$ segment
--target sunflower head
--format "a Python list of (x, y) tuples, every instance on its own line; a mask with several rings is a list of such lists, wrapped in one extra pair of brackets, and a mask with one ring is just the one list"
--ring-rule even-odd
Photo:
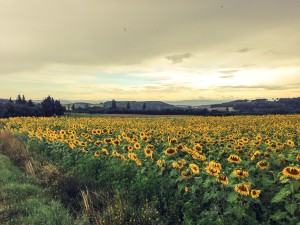
[(170, 156), (177, 153), (177, 149), (173, 148), (167, 148), (165, 151), (165, 155)]
[(152, 158), (153, 152), (151, 149), (147, 148), (146, 149), (145, 147), (144, 152), (146, 156), (147, 157), (151, 157), (149, 158), (154, 159)]
[(166, 163), (165, 160), (160, 159), (160, 161), (159, 159), (156, 163), (159, 168), (165, 168), (166, 167)]
[(98, 149), (94, 154), (94, 156), (98, 157), (99, 156), (101, 155), (100, 151)]
[(220, 174), (216, 176), (216, 181), (225, 185), (228, 185), (229, 181), (228, 177), (224, 175), (220, 175)]
[(215, 167), (207, 166), (205, 169), (207, 173), (211, 175), (216, 176), (220, 173), (220, 170), (219, 169)]
[(137, 141), (134, 145), (134, 148), (138, 150), (138, 148), (139, 150), (141, 146), (140, 145)]
[(300, 179), (300, 168), (295, 166), (288, 166), (290, 167), (285, 167), (282, 172), (285, 176), (296, 179)]
[(245, 178), (249, 176), (249, 173), (246, 171), (239, 169), (235, 170), (233, 172), (234, 175), (241, 178)]
[(258, 198), (261, 192), (261, 190), (253, 190), (255, 189), (251, 190), (251, 197), (254, 198)]
[(189, 164), (189, 166), (193, 174), (199, 174), (200, 173), (200, 169), (199, 169), (198, 165), (191, 163), (193, 164)]
[(183, 179), (187, 179), (191, 177), (193, 174), (190, 170), (185, 170), (187, 171), (183, 171), (181, 174)]
[(251, 186), (250, 184), (237, 184), (234, 188), (234, 190), (238, 193), (242, 195), (247, 196), (250, 194), (250, 190), (249, 190)]
[(227, 160), (230, 162), (238, 164), (242, 161), (240, 157), (236, 155), (233, 154), (229, 156)]
[(264, 160), (260, 160), (262, 161), (257, 162), (257, 166), (262, 170), (266, 169), (270, 167), (270, 163)]

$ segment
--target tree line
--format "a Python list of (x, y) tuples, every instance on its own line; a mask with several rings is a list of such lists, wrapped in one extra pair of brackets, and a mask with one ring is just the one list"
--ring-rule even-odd
[[(281, 98), (270, 101), (266, 99), (244, 100), (237, 100), (220, 104), (211, 105), (211, 107), (209, 110), (205, 108), (182, 108), (178, 107), (174, 109), (164, 109), (158, 110), (148, 109), (145, 102), (141, 109), (133, 109), (128, 101), (126, 108), (116, 108), (116, 101), (112, 99), (112, 104), (110, 108), (95, 107), (83, 109), (78, 109), (72, 110), (72, 112), (96, 114), (100, 113), (111, 114), (135, 114), (158, 115), (191, 115), (214, 116), (219, 116), (242, 115), (253, 115), (276, 114), (300, 114), (300, 98)], [(227, 110), (219, 110), (220, 106), (222, 108), (226, 108)], [(233, 109), (232, 111), (228, 110), (229, 108)]]
[(46, 98), (40, 103), (34, 103), (31, 99), (27, 100), (26, 99), (24, 95), (21, 97), (20, 93), (14, 101), (10, 98), (10, 99), (6, 101), (2, 101), (0, 104), (0, 118), (4, 118), (22, 116), (46, 116), (46, 117), (63, 115), (64, 114), (66, 110), (61, 104), (59, 100), (54, 100), (50, 95)]

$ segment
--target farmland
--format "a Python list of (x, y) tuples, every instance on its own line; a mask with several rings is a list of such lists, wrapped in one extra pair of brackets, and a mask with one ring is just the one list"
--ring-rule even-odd
[(108, 117), (74, 118), (68, 117), (50, 118), (20, 117), (0, 120), (0, 128), (26, 137), (27, 150), (46, 156), (62, 168), (88, 184), (93, 184), (94, 190), (108, 188), (130, 197), (133, 206), (137, 215), (123, 211), (118, 214), (118, 221), (122, 224), (227, 224), (229, 220), (233, 224), (298, 224), (300, 213), (300, 153), (299, 149), (300, 123), (300, 115), (266, 115), (262, 116), (194, 117), (177, 116), (134, 118)]

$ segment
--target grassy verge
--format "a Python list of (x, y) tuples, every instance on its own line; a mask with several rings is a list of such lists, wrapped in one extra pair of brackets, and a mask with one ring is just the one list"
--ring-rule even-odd
[(32, 180), (24, 173), (20, 169), (13, 165), (11, 161), (4, 155), (0, 154), (0, 224), (47, 224), (51, 225), (60, 224), (84, 224), (84, 221), (76, 221), (73, 217), (58, 201), (52, 200), (46, 194), (43, 189), (38, 186), (33, 184)]

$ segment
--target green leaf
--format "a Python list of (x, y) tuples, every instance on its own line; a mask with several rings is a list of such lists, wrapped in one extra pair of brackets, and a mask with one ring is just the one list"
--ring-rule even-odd
[(242, 207), (236, 207), (238, 206), (234, 207), (234, 212), (233, 210), (234, 214), (238, 217), (236, 218), (242, 218), (245, 214), (245, 209)]
[(228, 196), (227, 201), (231, 203), (235, 202), (238, 198), (238, 194), (234, 192), (231, 192)]
[(296, 194), (293, 196), (297, 199), (300, 199), (300, 193)]
[(295, 215), (294, 214), (297, 209), (297, 204), (295, 203), (291, 203), (293, 204), (285, 204), (285, 208), (291, 215)]
[(291, 194), (291, 191), (289, 186), (286, 187), (281, 189), (280, 192), (278, 192), (272, 200), (271, 202), (274, 203), (280, 202), (281, 201), (290, 194)]
[(272, 214), (271, 218), (277, 221), (288, 217), (288, 214), (285, 212), (278, 212), (278, 210), (273, 216)]

